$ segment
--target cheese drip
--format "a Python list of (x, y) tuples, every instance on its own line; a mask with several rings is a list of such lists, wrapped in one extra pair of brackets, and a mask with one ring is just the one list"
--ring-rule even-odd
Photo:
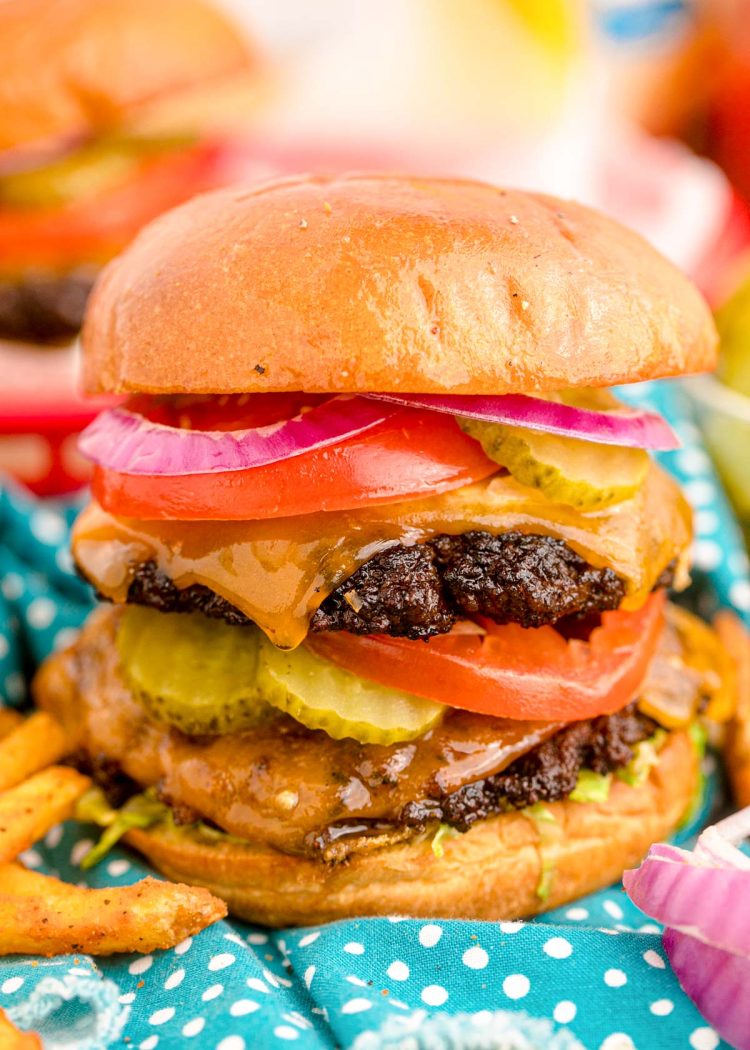
[(551, 536), (562, 540), (595, 567), (610, 567), (626, 582), (625, 608), (638, 608), (669, 563), (678, 559), (678, 587), (686, 582), (685, 558), (691, 537), (691, 513), (675, 482), (653, 464), (642, 487), (633, 498), (597, 512), (584, 512), (551, 501), (534, 489), (518, 484), (510, 475), (498, 476), (430, 498), (346, 512), (323, 513), (266, 521), (230, 522), (144, 522), (112, 516), (95, 503), (85, 509), (73, 527), (73, 555), (82, 572), (106, 598), (124, 603), (136, 569), (150, 560), (180, 588), (203, 583), (246, 614), (280, 647), (294, 648), (304, 640), (311, 617), (328, 594), (373, 556), (397, 544), (413, 545), (439, 534), (460, 534), (477, 529), (497, 535), (511, 530)]

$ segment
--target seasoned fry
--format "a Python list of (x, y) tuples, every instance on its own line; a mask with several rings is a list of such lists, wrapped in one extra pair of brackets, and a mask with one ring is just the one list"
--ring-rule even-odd
[(8, 897), (21, 898), (41, 896), (45, 896), (50, 899), (57, 897), (65, 898), (69, 893), (71, 889), (79, 889), (73, 885), (39, 872), (30, 871), (18, 861), (0, 865), (0, 895), (4, 898)]
[(72, 815), (76, 801), (90, 785), (90, 779), (71, 768), (53, 766), (36, 774), (17, 786), (0, 794), (0, 864), (10, 861), (34, 843), (56, 824)]
[(47, 713), (39, 711), (11, 729), (0, 744), (0, 791), (4, 791), (18, 784), (35, 773), (60, 760), (67, 753), (65, 733), (59, 723)]
[(14, 729), (23, 722), (23, 717), (16, 711), (10, 708), (0, 706), (0, 741), (4, 738)]
[(750, 805), (750, 635), (741, 622), (734, 614), (724, 611), (716, 617), (716, 627), (725, 646), (735, 661), (737, 672), (737, 705), (734, 717), (728, 724), (724, 747), (726, 762), (734, 796), (738, 806)]
[(8, 1019), (5, 1013), (0, 1009), (0, 1050), (42, 1050), (43, 1045), (39, 1036), (34, 1033), (27, 1033), (19, 1031)]
[(80, 888), (42, 874), (28, 871), (18, 864), (0, 866), (0, 954), (18, 953), (48, 955), (75, 952), (103, 955), (121, 952), (147, 952), (171, 947), (227, 915), (226, 905), (205, 889), (147, 878), (131, 886), (100, 889)]

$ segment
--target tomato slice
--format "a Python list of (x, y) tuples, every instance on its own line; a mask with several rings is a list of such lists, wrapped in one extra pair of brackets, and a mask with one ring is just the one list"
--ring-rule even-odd
[(517, 719), (575, 721), (621, 710), (637, 693), (658, 644), (663, 629), (665, 593), (657, 592), (638, 610), (604, 612), (601, 623), (587, 641), (567, 640), (551, 626), (534, 629), (512, 625), (489, 625), (485, 636), (452, 633), (423, 642), (374, 635), (361, 637), (342, 632), (308, 636), (305, 644), (324, 658), (364, 678), (455, 707), (491, 716)]
[(14, 271), (29, 266), (62, 267), (80, 262), (103, 262), (127, 244), (141, 227), (163, 212), (216, 183), (223, 147), (214, 143), (204, 143), (185, 150), (144, 161), (127, 180), (102, 192), (67, 205), (47, 208), (0, 208), (0, 257)]
[(368, 431), (337, 444), (268, 465), (240, 471), (170, 477), (127, 475), (96, 467), (92, 485), (94, 495), (104, 509), (117, 516), (148, 520), (248, 520), (293, 516), (401, 501), (407, 498), (432, 495), (478, 481), (498, 471), (498, 465), (485, 456), (480, 444), (463, 433), (451, 416), (405, 410)]

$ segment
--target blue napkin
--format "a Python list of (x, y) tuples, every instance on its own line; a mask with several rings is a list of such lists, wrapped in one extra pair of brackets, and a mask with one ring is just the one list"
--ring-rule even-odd
[[(124, 1045), (149, 1050), (189, 1047), (246, 1050), (269, 1047), (436, 1050), (485, 1048), (529, 1050), (712, 1050), (725, 1046), (681, 991), (661, 949), (660, 928), (635, 908), (618, 885), (525, 924), (401, 919), (354, 920), (305, 929), (273, 931), (224, 920), (169, 952), (98, 959), (67, 956), (49, 960), (10, 958), (0, 960), (0, 1005), (21, 1028), (42, 1032), (45, 1048), (74, 1047), (85, 1050)], [(74, 574), (65, 543), (76, 506), (37, 502), (8, 483), (0, 492), (0, 701), (16, 706), (23, 703), (32, 666), (55, 648), (68, 643), (92, 606), (90, 591)], [(678, 384), (643, 384), (626, 395), (649, 401), (671, 419), (684, 440), (683, 450), (663, 456), (664, 464), (682, 480), (697, 516), (695, 605), (710, 616), (718, 605), (732, 606), (750, 621), (750, 578), (737, 527), (702, 447)], [(28, 866), (93, 886), (129, 883), (149, 872), (145, 864), (131, 852), (115, 849), (97, 869), (83, 874), (77, 865), (98, 830), (70, 822), (53, 830), (22, 858)], [(708, 818), (722, 797), (721, 779), (709, 754), (706, 767), (708, 787), (701, 808), (681, 837), (690, 837)]]

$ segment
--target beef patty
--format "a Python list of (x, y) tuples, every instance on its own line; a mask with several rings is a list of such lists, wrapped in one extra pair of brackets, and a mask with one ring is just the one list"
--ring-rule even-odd
[[(457, 709), (448, 710), (442, 722), (418, 739), (387, 745), (368, 745), (349, 738), (335, 740), (321, 730), (311, 730), (283, 714), (247, 730), (211, 737), (190, 737), (151, 718), (125, 681), (115, 640), (122, 609), (102, 608), (87, 624), (75, 646), (57, 654), (40, 670), (35, 683), (36, 701), (63, 724), (71, 748), (89, 756), (92, 770), (108, 785), (127, 795), (128, 777), (131, 791), (152, 787), (175, 807), (177, 819), (190, 823), (198, 819), (238, 837), (289, 853), (339, 860), (354, 852), (410, 837), (440, 820), (462, 830), (496, 811), (568, 797), (583, 766), (604, 773), (624, 766), (631, 758), (633, 746), (653, 733), (656, 724), (632, 704), (621, 712), (581, 722), (532, 722), (495, 718)], [(643, 695), (672, 691), (675, 685), (662, 660), (656, 659), (643, 684)], [(687, 664), (690, 654), (667, 624), (660, 649), (673, 669)]]
[(34, 272), (11, 278), (0, 279), (0, 337), (36, 343), (55, 342), (74, 335), (80, 330), (87, 300), (95, 278), (93, 270), (87, 266), (61, 275)]
[[(396, 546), (373, 557), (331, 593), (313, 616), (310, 631), (346, 631), (356, 634), (387, 634), (420, 640), (449, 631), (458, 618), (483, 614), (500, 624), (516, 623), (526, 627), (539, 627), (572, 616), (582, 616), (618, 608), (625, 595), (625, 584), (610, 568), (595, 569), (560, 539), (511, 531), (497, 536), (477, 530), (457, 536), (442, 535), (416, 546)], [(162, 611), (196, 612), (240, 626), (250, 621), (242, 612), (204, 585), (195, 584), (180, 590), (152, 561), (139, 566), (128, 590), (128, 602), (152, 606)]]
[(540, 802), (551, 802), (567, 798), (575, 790), (580, 770), (584, 768), (605, 775), (627, 765), (633, 756), (632, 746), (654, 734), (657, 724), (638, 710), (635, 703), (613, 714), (570, 724), (547, 740), (520, 757), (501, 773), (464, 786), (442, 799), (407, 804), (401, 816), (404, 823), (420, 827), (428, 820), (438, 820), (464, 832), (478, 820), (509, 807), (522, 808)]

